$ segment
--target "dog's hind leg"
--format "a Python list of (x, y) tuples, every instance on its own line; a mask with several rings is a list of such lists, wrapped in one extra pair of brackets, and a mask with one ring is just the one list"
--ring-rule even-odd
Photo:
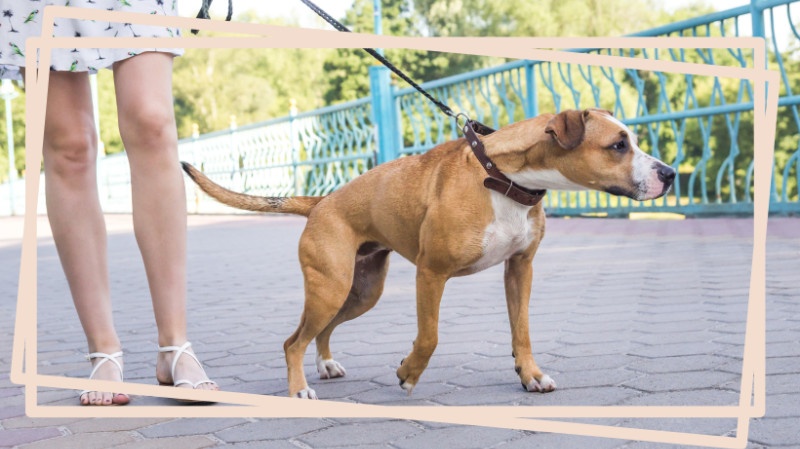
[(346, 301), (352, 283), (357, 246), (341, 233), (334, 243), (329, 239), (317, 239), (313, 236), (319, 233), (309, 232), (308, 226), (300, 240), (300, 257), (305, 283), (305, 301), (304, 308), (298, 328), (284, 343), (288, 374), (289, 395), (302, 398), (316, 399), (316, 393), (308, 385), (304, 374), (303, 363), (304, 354), (310, 342), (328, 326)]
[(382, 250), (366, 256), (357, 256), (352, 287), (345, 303), (330, 323), (316, 338), (317, 355), (316, 360), (317, 369), (321, 379), (343, 377), (346, 373), (344, 367), (333, 359), (330, 349), (330, 337), (335, 328), (340, 324), (358, 317), (374, 307), (383, 292), (384, 282), (388, 271), (390, 250)]
[(509, 318), (512, 335), (512, 348), (515, 361), (515, 370), (519, 376), (523, 387), (530, 392), (547, 392), (552, 391), (556, 388), (556, 384), (551, 377), (543, 373), (534, 360), (531, 346), (529, 330), (529, 304), (532, 281), (532, 256), (518, 253), (505, 262), (505, 287)]

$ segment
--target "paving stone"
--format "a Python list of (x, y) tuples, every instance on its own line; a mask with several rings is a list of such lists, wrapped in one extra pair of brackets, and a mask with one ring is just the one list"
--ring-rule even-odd
[[(766, 406), (767, 406), (766, 414), (771, 418), (800, 417), (800, 407), (797, 406), (800, 404), (800, 393), (793, 393), (791, 394), (768, 394)], [(800, 443), (800, 439), (796, 442)]]
[(183, 436), (185, 437), (161, 438), (134, 442), (114, 447), (120, 449), (159, 449), (163, 448), (178, 449), (201, 449), (211, 447), (217, 444), (214, 440), (204, 436)]
[(621, 402), (621, 405), (627, 405), (636, 406), (645, 405), (668, 406), (738, 406), (740, 394), (734, 392), (714, 389), (705, 389), (703, 390), (681, 391), (675, 391), (648, 393), (626, 399)]
[(646, 376), (639, 377), (630, 381), (625, 382), (624, 385), (639, 390), (653, 392), (667, 391), (688, 390), (707, 388), (713, 387), (735, 379), (736, 377), (728, 373), (712, 372), (691, 372), (687, 373), (673, 373), (653, 374)]
[(0, 407), (0, 420), (5, 420), (9, 418), (24, 416), (25, 414), (25, 405), (9, 405), (7, 406)]
[[(629, 442), (620, 447), (619, 449), (674, 449), (677, 447), (688, 449), (704, 449), (709, 446), (703, 446), (685, 445), (677, 446), (673, 444), (660, 443), (637, 441), (633, 442)], [(748, 445), (746, 449), (767, 449), (761, 446), (754, 446)]]
[(766, 445), (768, 447), (775, 447), (784, 446), (797, 447), (800, 440), (800, 426), (797, 425), (797, 418), (776, 418), (771, 417), (767, 418), (751, 420), (749, 437), (750, 441)]
[[(626, 368), (645, 373), (668, 373), (698, 371), (710, 371), (730, 363), (731, 359), (723, 357), (707, 355), (668, 356), (656, 358), (640, 358), (627, 365)], [(737, 373), (741, 373), (741, 362), (738, 362), (738, 367)]]
[(310, 432), (316, 431), (330, 426), (330, 424), (320, 419), (285, 419), (274, 419), (260, 420), (220, 431), (215, 433), (215, 436), (224, 441), (229, 443), (240, 442), (244, 442), (256, 440), (281, 440), (298, 436)]
[(2, 421), (2, 428), (11, 429), (40, 428), (66, 426), (80, 421), (84, 418), (32, 418), (25, 416), (18, 416), (13, 418), (7, 419)]
[(138, 429), (166, 421), (168, 419), (158, 418), (138, 418), (134, 419), (126, 418), (111, 418), (107, 419), (82, 420), (66, 426), (75, 434), (95, 432), (115, 432)]
[(0, 441), (3, 446), (15, 446), (59, 437), (63, 434), (56, 428), (50, 428), (46, 429), (0, 429)]
[(196, 434), (200, 429), (204, 433), (213, 433), (249, 422), (241, 418), (210, 419), (208, 418), (186, 418), (167, 421), (139, 429), (138, 432), (146, 438), (158, 438), (184, 436)]
[(736, 420), (731, 418), (719, 419), (697, 418), (672, 418), (668, 419), (660, 418), (650, 418), (646, 419), (636, 418), (624, 420), (621, 425), (625, 427), (667, 431), (691, 433), (724, 436), (732, 436), (737, 426)]
[[(652, 358), (659, 357), (672, 357), (696, 355), (717, 354), (724, 353), (725, 346), (710, 342), (703, 342), (701, 343), (693, 343), (661, 344), (649, 346), (641, 346), (637, 348), (631, 349), (630, 354), (642, 357)], [(740, 354), (744, 349), (739, 349)]]
[(20, 446), (20, 449), (50, 449), (54, 447), (61, 449), (103, 449), (137, 441), (132, 435), (126, 432), (97, 432), (95, 433), (75, 434), (47, 440), (38, 441)]
[(559, 358), (545, 365), (559, 372), (579, 372), (587, 370), (602, 369), (613, 369), (628, 366), (640, 360), (640, 358), (635, 356), (620, 354), (613, 354), (609, 355), (605, 355), (586, 357)]
[(766, 355), (768, 358), (779, 357), (797, 357), (800, 353), (800, 338), (796, 341), (787, 342), (768, 344), (766, 350)]
[(395, 403), (404, 403), (408, 401), (413, 401), (434, 400), (442, 395), (449, 393), (457, 389), (455, 386), (431, 382), (427, 383), (423, 380), (414, 388), (412, 394), (409, 396), (406, 391), (400, 388), (396, 379), (392, 386), (383, 386), (361, 393), (351, 395), (347, 398), (360, 403), (374, 404)]
[(466, 449), (483, 449), (497, 444), (504, 441), (510, 441), (519, 437), (521, 432), (512, 430), (480, 427), (468, 427), (460, 426), (440, 429), (429, 430), (414, 436), (393, 442), (393, 445), (401, 449), (416, 449), (424, 447), (440, 447), (445, 444), (451, 447)]
[(617, 448), (625, 442), (620, 440), (609, 438), (588, 437), (584, 436), (539, 432), (529, 434), (517, 439), (503, 444), (497, 447), (497, 449), (528, 449), (575, 448), (612, 449)]
[(766, 372), (769, 374), (796, 374), (800, 373), (800, 357), (795, 356), (793, 357), (768, 357), (766, 360)]
[(800, 379), (800, 374), (792, 374), (772, 375), (768, 374), (766, 380), (767, 390), (770, 394), (793, 393), (798, 391), (798, 379)]
[(213, 446), (213, 449), (298, 449), (299, 446), (296, 445), (287, 440), (280, 440), (268, 441), (260, 440), (260, 441), (230, 444), (226, 443), (221, 445)]
[(420, 432), (417, 427), (407, 422), (401, 421), (386, 421), (388, 422), (345, 424), (328, 428), (297, 438), (302, 442), (315, 448), (324, 447), (348, 447), (357, 445), (391, 443), (408, 437)]

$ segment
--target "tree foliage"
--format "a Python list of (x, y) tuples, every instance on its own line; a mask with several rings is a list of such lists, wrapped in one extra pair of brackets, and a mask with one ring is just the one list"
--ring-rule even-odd
[[(25, 97), (24, 92), (15, 81), (14, 86), (18, 95), (15, 99), (11, 100), (12, 124), (14, 147), (15, 151), (13, 164), (19, 176), (24, 172), (25, 162)], [(8, 178), (8, 159), (7, 140), (6, 117), (6, 102), (0, 99), (0, 150), (0, 183), (5, 182)]]
[[(369, 95), (369, 84), (368, 67), (380, 63), (362, 49), (338, 49), (325, 62), (323, 68), (327, 81), (327, 88), (325, 98), (327, 104), (354, 100)], [(428, 81), (472, 70), (481, 66), (484, 61), (479, 57), (457, 54), (447, 54), (410, 49), (386, 49), (385, 56), (414, 80), (418, 82)], [(422, 36), (422, 30), (419, 26), (421, 17), (408, 0), (381, 0), (381, 10), (383, 34), (398, 36)], [(353, 5), (342, 20), (343, 24), (353, 31), (369, 33), (374, 32), (374, 0), (354, 0)], [(393, 74), (393, 83), (401, 89), (408, 86)]]

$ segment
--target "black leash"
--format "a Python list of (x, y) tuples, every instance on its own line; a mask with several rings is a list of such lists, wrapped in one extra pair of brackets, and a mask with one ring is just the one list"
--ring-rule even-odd
[[(442, 102), (436, 99), (424, 89), (416, 83), (384, 57), (373, 49), (369, 48), (362, 48), (368, 53), (413, 87), (432, 102), (446, 115), (457, 119), (458, 115), (452, 109)], [(352, 32), (348, 28), (313, 3), (309, 0), (300, 0), (313, 11), (339, 31), (346, 32)], [(485, 129), (492, 129), (484, 126)]]
[[(203, 0), (202, 3), (201, 8), (196, 17), (200, 19), (210, 19), (209, 13), (209, 9), (211, 4), (213, 0)], [(232, 17), (232, 11), (233, 13), (232, 4), (232, 0), (228, 0), (228, 11), (227, 16), (225, 20), (230, 21)], [(191, 32), (196, 35), (200, 31), (196, 29), (192, 29)]]

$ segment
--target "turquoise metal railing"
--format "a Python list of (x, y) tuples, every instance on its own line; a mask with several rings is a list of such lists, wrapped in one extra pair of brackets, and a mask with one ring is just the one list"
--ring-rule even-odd
[[(180, 158), (201, 168), (211, 179), (229, 188), (255, 195), (273, 196), (326, 195), (375, 165), (375, 127), (371, 117), (371, 105), (368, 98), (352, 102), (268, 121), (182, 140), (179, 144)], [(190, 211), (205, 212), (228, 210), (205, 197), (192, 185), (188, 185), (190, 200)]]
[[(753, 88), (749, 81), (580, 65), (545, 62), (516, 61), (504, 65), (423, 84), (451, 106), (495, 127), (546, 111), (595, 107), (609, 109), (639, 135), (641, 147), (672, 165), (679, 173), (674, 190), (667, 197), (654, 201), (638, 202), (598, 192), (549, 192), (545, 205), (550, 214), (605, 213), (619, 215), (637, 211), (667, 211), (691, 214), (748, 213), (752, 211), (753, 137)], [(763, 18), (767, 17), (769, 25), (770, 68), (779, 69), (782, 75), (780, 116), (789, 124), (788, 129), (779, 128), (778, 139), (793, 137), (780, 134), (800, 128), (798, 113), (800, 97), (792, 94), (791, 84), (800, 82), (798, 75), (787, 72), (782, 60), (776, 27), (778, 14), (784, 14), (786, 29), (800, 39), (793, 22), (799, 18), (791, 13), (792, 1), (753, 1), (748, 5), (635, 34), (641, 36), (743, 36), (745, 29), (764, 30)], [(438, 143), (457, 137), (454, 125), (412, 88), (396, 91), (396, 104), (402, 132), (397, 134), (401, 154), (419, 153)], [(594, 49), (579, 51), (612, 55), (745, 67), (752, 66), (752, 55), (740, 49), (673, 49)], [(780, 148), (776, 155), (771, 208), (772, 212), (800, 212), (798, 157), (800, 147), (795, 136), (793, 149)]]
[[(548, 62), (517, 61), (423, 84), (454, 109), (495, 127), (547, 112), (571, 108), (599, 107), (611, 110), (638, 133), (641, 147), (675, 167), (679, 174), (674, 190), (665, 198), (641, 203), (596, 192), (549, 192), (544, 205), (550, 214), (565, 215), (596, 213), (623, 215), (638, 211), (665, 211), (692, 214), (750, 213), (752, 209), (753, 87), (749, 81)], [(372, 96), (357, 101), (182, 140), (179, 144), (180, 157), (202, 168), (212, 179), (232, 189), (258, 195), (325, 195), (379, 163), (428, 150), (436, 144), (459, 136), (454, 123), (412, 89), (394, 89), (384, 67), (371, 67)], [(787, 50), (786, 38), (800, 40), (795, 22), (800, 22), (800, 0), (752, 0), (751, 4), (641, 32), (635, 36), (767, 36), (770, 68), (782, 71), (777, 141), (783, 142), (776, 153), (771, 212), (799, 214), (800, 152), (797, 131), (800, 127), (800, 96), (793, 91), (800, 83), (799, 74), (788, 71), (780, 52)], [(752, 66), (752, 55), (743, 50), (675, 49), (583, 49), (584, 52), (746, 67)], [(130, 211), (129, 177), (124, 156), (111, 156), (100, 161), (101, 196), (107, 211)], [(186, 183), (191, 212), (231, 211), (199, 194), (191, 183)]]

